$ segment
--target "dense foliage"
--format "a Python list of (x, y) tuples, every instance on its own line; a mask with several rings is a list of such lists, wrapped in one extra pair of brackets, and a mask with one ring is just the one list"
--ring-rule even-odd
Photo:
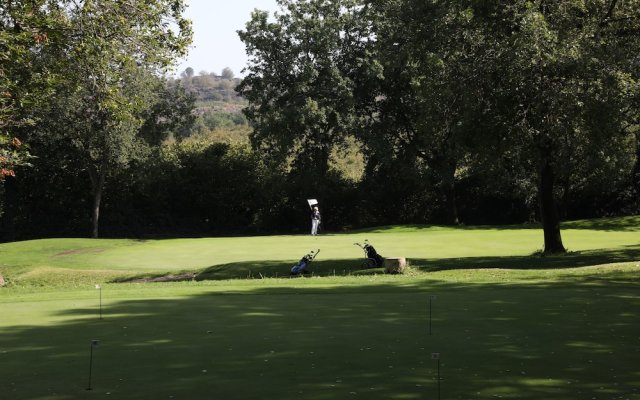
[[(239, 34), (247, 48), (249, 63), (242, 80), (227, 68), (219, 74), (187, 68), (178, 79), (161, 77), (162, 68), (184, 50), (190, 34), (188, 21), (181, 19), (182, 1), (157, 2), (159, 8), (121, 19), (135, 2), (87, 1), (74, 13), (61, 11), (44, 1), (23, 3), (41, 5), (32, 14), (17, 6), (3, 11), (0, 45), (14, 53), (2, 59), (0, 165), (8, 176), (0, 188), (4, 238), (97, 234), (99, 214), (101, 233), (111, 236), (181, 235), (307, 231), (308, 220), (307, 197), (320, 199), (325, 230), (398, 223), (500, 224), (529, 221), (543, 223), (546, 252), (563, 252), (559, 220), (640, 212), (640, 82), (640, 3), (599, 0), (548, 2), (517, 0), (504, 4), (481, 2), (415, 2), (407, 0), (278, 0), (282, 9), (273, 16), (257, 10)], [(177, 15), (183, 34), (163, 29), (163, 17)], [(30, 28), (16, 36), (16, 21)]]
[(56, 70), (42, 60), (41, 55), (45, 48), (58, 48), (61, 38), (60, 32), (66, 27), (67, 21), (62, 10), (66, 1), (37, 0), (35, 1), (9, 1), (0, 8), (0, 183), (6, 176), (15, 177), (14, 167), (28, 164), (29, 152), (16, 135), (16, 129), (27, 126), (32, 126), (36, 123), (30, 112), (46, 103), (46, 95), (50, 93), (56, 74)]
[[(460, 223), (458, 188), (464, 178), (478, 179), (491, 167), (494, 174), (505, 174), (507, 184), (525, 183), (538, 204), (537, 216), (543, 224), (545, 252), (565, 252), (559, 229), (558, 194), (569, 197), (569, 192), (587, 180), (591, 186), (602, 180), (615, 184), (627, 180), (635, 158), (639, 87), (638, 52), (640, 48), (640, 3), (595, 0), (584, 2), (564, 1), (551, 4), (521, 0), (506, 4), (462, 1), (416, 3), (402, 0), (335, 1), (309, 0), (299, 1), (279, 0), (283, 11), (270, 22), (265, 13), (256, 12), (241, 35), (251, 56), (248, 74), (239, 89), (250, 99), (246, 114), (256, 125), (253, 144), (275, 154), (302, 152), (313, 165), (306, 167), (325, 169), (322, 157), (305, 154), (310, 147), (325, 149), (337, 146), (348, 133), (355, 133), (369, 153), (368, 164), (372, 171), (397, 162), (409, 163), (414, 170), (431, 181), (430, 190), (443, 200), (445, 222)], [(427, 203), (423, 197), (416, 205), (422, 206)]]

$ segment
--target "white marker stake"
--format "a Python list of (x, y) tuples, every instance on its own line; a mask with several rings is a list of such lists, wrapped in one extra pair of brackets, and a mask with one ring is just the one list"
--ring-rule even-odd
[(95, 287), (98, 291), (99, 289), (99, 302), (100, 318), (102, 321), (102, 309), (101, 292), (101, 286), (99, 285), (95, 285)]

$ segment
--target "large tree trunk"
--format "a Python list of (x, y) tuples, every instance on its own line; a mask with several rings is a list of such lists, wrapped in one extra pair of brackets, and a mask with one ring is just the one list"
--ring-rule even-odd
[(3, 241), (14, 241), (16, 236), (15, 231), (14, 218), (15, 220), (17, 205), (17, 181), (15, 177), (9, 176), (4, 177), (4, 208), (2, 218), (0, 221), (1, 232), (0, 237)]
[(106, 175), (106, 165), (101, 165), (103, 167), (94, 169), (90, 167), (89, 172), (92, 185), (92, 198), (93, 200), (91, 214), (91, 238), (99, 238), (99, 226), (100, 206)]
[(447, 205), (449, 212), (449, 218), (451, 223), (455, 225), (461, 224), (460, 223), (457, 207), (457, 200), (455, 186), (455, 181), (451, 181), (448, 185), (446, 197), (447, 201)]
[(636, 203), (640, 197), (640, 132), (636, 132), (636, 159), (632, 174), (632, 185), (636, 195)]
[(102, 194), (102, 187), (98, 187), (93, 189), (93, 195), (92, 213), (91, 220), (91, 238), (99, 238), (99, 222), (100, 206)]
[(561, 239), (560, 224), (553, 191), (554, 185), (554, 171), (549, 161), (545, 161), (544, 165), (540, 171), (539, 194), (540, 215), (542, 220), (544, 236), (544, 253), (562, 253), (566, 252)]
[[(445, 199), (445, 213), (446, 223), (456, 225), (460, 223), (457, 206), (457, 198), (455, 182), (455, 175), (457, 168), (457, 160), (444, 154), (440, 154), (437, 158), (432, 158), (431, 163), (438, 172), (440, 176), (442, 193)], [(449, 152), (450, 154), (454, 152)]]

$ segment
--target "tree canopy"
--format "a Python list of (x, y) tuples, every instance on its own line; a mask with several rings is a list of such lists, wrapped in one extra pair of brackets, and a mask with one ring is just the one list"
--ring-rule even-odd
[(355, 100), (357, 63), (362, 61), (362, 53), (369, 35), (358, 25), (360, 9), (357, 1), (350, 0), (332, 1), (304, 1), (278, 0), (282, 12), (274, 14), (275, 21), (270, 21), (267, 12), (255, 11), (245, 30), (238, 33), (248, 49), (249, 61), (246, 75), (238, 89), (239, 93), (250, 102), (245, 112), (251, 121), (254, 130), (251, 137), (254, 146), (277, 160), (293, 159), (292, 164), (294, 169), (309, 170), (319, 177), (324, 176), (328, 169), (330, 155), (333, 147), (342, 145), (347, 137), (354, 134), (354, 120), (358, 114)]
[(25, 126), (33, 126), (36, 122), (33, 117), (33, 111), (46, 102), (47, 95), (51, 93), (58, 72), (50, 65), (42, 61), (42, 53), (52, 48), (58, 49), (68, 23), (64, 10), (67, 1), (44, 0), (28, 1), (15, 0), (7, 2), (0, 9), (0, 181), (6, 176), (15, 176), (14, 168), (28, 163), (29, 155), (27, 148), (17, 136), (17, 130)]
[[(565, 182), (564, 190), (570, 190), (574, 170), (587, 163), (598, 168), (589, 174), (615, 177), (615, 171), (628, 170), (634, 154), (634, 131), (637, 127), (638, 70), (640, 3), (597, 0), (583, 2), (565, 1), (552, 3), (517, 0), (507, 4), (463, 1), (418, 3), (406, 0), (382, 0), (331, 2), (319, 0), (297, 2), (279, 1), (283, 11), (270, 23), (265, 12), (256, 12), (241, 35), (251, 57), (248, 75), (239, 87), (250, 103), (246, 114), (255, 125), (254, 146), (290, 155), (297, 151), (326, 171), (326, 158), (305, 154), (314, 146), (325, 151), (350, 133), (359, 132), (362, 143), (369, 151), (369, 163), (379, 163), (382, 158), (399, 157), (418, 161), (415, 168), (425, 168), (438, 181), (449, 206), (451, 222), (458, 222), (455, 192), (456, 181), (475, 166), (493, 162), (508, 168), (511, 178), (530, 180), (537, 191), (546, 252), (563, 252), (557, 207), (558, 180)], [(363, 59), (370, 67), (363, 71)]]
[(559, 225), (561, 219), (640, 213), (640, 62), (640, 0), (588, 0), (487, 2), (383, 0), (278, 0), (279, 10), (273, 15), (257, 10), (239, 33), (250, 59), (241, 79), (227, 68), (219, 74), (187, 68), (178, 80), (163, 76), (167, 66), (186, 51), (191, 35), (190, 23), (183, 16), (185, 1), (101, 0), (12, 0), (0, 9), (0, 179), (0, 211), (5, 239), (44, 236), (87, 232), (87, 215), (91, 215), (91, 236), (98, 236), (98, 221), (108, 235), (257, 233), (299, 231), (308, 220), (305, 198), (310, 195), (323, 203), (323, 223), (328, 230), (402, 223), (488, 223), (541, 222), (545, 253), (565, 252)]

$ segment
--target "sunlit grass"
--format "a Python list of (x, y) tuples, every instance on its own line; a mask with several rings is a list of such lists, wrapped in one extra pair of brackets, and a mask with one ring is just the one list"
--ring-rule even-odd
[[(431, 353), (440, 353), (442, 399), (482, 399), (505, 398), (529, 400), (640, 399), (640, 378), (636, 368), (640, 355), (640, 244), (634, 218), (573, 222), (562, 232), (569, 254), (550, 257), (540, 256), (541, 230), (526, 226), (498, 227), (386, 227), (352, 233), (306, 236), (182, 239), (142, 241), (124, 240), (49, 239), (0, 245), (0, 270), (10, 283), (0, 291), (0, 397), (14, 400), (65, 400), (92, 397), (127, 399), (311, 399), (437, 399), (436, 363)], [(361, 270), (362, 251), (352, 243), (368, 238), (384, 256), (408, 256), (411, 266), (403, 275), (384, 275), (380, 269)], [(287, 274), (292, 263), (312, 248), (322, 248), (309, 277), (292, 279)], [(184, 272), (196, 272), (196, 279), (179, 282), (141, 283), (125, 279)], [(92, 390), (87, 392), (88, 362), (91, 339), (101, 341), (93, 350)]]
[[(636, 372), (640, 321), (637, 264), (626, 264), (554, 270), (453, 270), (402, 275), (343, 276), (301, 279), (278, 278), (145, 284), (133, 283), (102, 285), (103, 320), (99, 318), (99, 290), (94, 288), (12, 288), (0, 293), (0, 390), (11, 399), (72, 399), (85, 397), (90, 339), (101, 340), (94, 350), (93, 396), (128, 399), (192, 398), (326, 399), (330, 398), (405, 399), (437, 398), (434, 352), (441, 353), (442, 398), (467, 399), (516, 398), (520, 399), (637, 398), (640, 378)], [(432, 328), (429, 335), (429, 302), (432, 294)]]
[(337, 234), (325, 234), (315, 237), (305, 235), (153, 240), (51, 239), (0, 244), (0, 271), (11, 284), (21, 286), (81, 285), (91, 282), (106, 282), (134, 277), (153, 276), (186, 272), (198, 275), (198, 279), (234, 279), (252, 277), (272, 277), (286, 275), (293, 263), (310, 250), (320, 248), (321, 252), (314, 264), (314, 273), (327, 276), (360, 273), (362, 251), (352, 243), (369, 239), (384, 257), (406, 257), (415, 268), (425, 271), (489, 268), (508, 269), (528, 269), (565, 268), (640, 260), (640, 242), (637, 230), (640, 225), (640, 217), (621, 218), (570, 222), (565, 224), (563, 239), (569, 254), (551, 257), (541, 257), (538, 253), (542, 247), (542, 233), (540, 229), (526, 225), (499, 227), (482, 226), (472, 227), (407, 226), (375, 228), (371, 230)]

